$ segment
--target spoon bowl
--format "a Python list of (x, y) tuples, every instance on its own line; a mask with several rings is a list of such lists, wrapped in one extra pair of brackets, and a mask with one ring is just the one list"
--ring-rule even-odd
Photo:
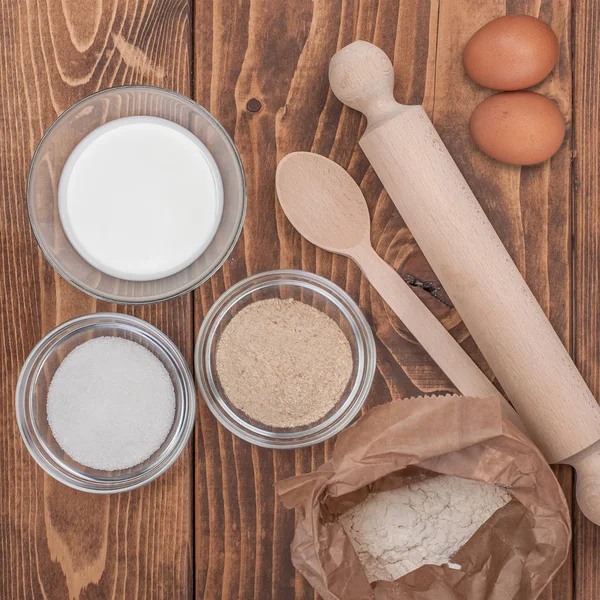
[(353, 249), (370, 240), (370, 218), (367, 205), (361, 190), (352, 177), (338, 164), (318, 154), (306, 152), (294, 152), (283, 158), (277, 168), (276, 185), (280, 203), (286, 215), (294, 227), (310, 242), (328, 251), (350, 256)]

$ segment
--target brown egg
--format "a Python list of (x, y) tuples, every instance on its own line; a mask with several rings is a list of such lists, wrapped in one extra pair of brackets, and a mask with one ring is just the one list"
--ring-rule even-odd
[(519, 165), (530, 165), (539, 163), (548, 159), (558, 150), (565, 136), (565, 121), (555, 102), (542, 95), (533, 92), (522, 91), (497, 93), (484, 100), (474, 111), (470, 120), (470, 134), (476, 145), (486, 154), (502, 162)]
[(473, 35), (464, 49), (463, 60), (467, 74), (477, 83), (488, 88), (507, 91), (528, 88), (542, 81), (553, 70), (558, 58), (558, 42), (556, 36), (550, 27), (535, 17), (523, 15), (508, 15), (489, 22)]

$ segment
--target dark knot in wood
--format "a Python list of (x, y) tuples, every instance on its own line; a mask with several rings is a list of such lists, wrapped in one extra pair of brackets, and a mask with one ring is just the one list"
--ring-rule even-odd
[(261, 110), (262, 106), (262, 103), (257, 99), (255, 98), (251, 98), (247, 103), (246, 108), (248, 112), (253, 113), (257, 113)]

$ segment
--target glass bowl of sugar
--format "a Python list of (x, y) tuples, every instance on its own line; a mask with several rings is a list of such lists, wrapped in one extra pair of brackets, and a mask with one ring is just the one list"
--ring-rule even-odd
[(235, 435), (258, 446), (279, 449), (292, 449), (314, 445), (335, 435), (351, 423), (360, 411), (370, 392), (376, 366), (376, 347), (372, 331), (360, 308), (346, 292), (326, 278), (300, 270), (276, 270), (257, 274), (241, 281), (223, 293), (208, 312), (198, 334), (194, 359), (197, 384), (207, 406), (218, 420)]
[(75, 489), (95, 493), (114, 493), (132, 490), (148, 483), (163, 473), (174, 463), (185, 447), (193, 429), (195, 414), (195, 390), (191, 373), (183, 356), (172, 340), (159, 330), (141, 319), (118, 313), (97, 313), (76, 318), (60, 325), (45, 336), (32, 350), (23, 367), (16, 387), (16, 412), (18, 425), (25, 445), (36, 462), (53, 478)]
[(59, 116), (42, 138), (32, 159), (27, 186), (27, 200), (31, 226), (46, 259), (70, 283), (94, 297), (115, 303), (142, 304), (168, 300), (194, 289), (218, 270), (233, 249), (241, 232), (246, 208), (246, 190), (243, 166), (233, 142), (225, 130), (210, 113), (190, 99), (169, 90), (148, 86), (126, 86), (103, 90), (81, 100)]

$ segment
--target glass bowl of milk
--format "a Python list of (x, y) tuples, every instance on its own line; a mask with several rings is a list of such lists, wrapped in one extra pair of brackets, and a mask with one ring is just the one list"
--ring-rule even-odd
[(103, 90), (80, 101), (61, 115), (44, 135), (34, 154), (28, 178), (27, 197), (31, 226), (45, 257), (66, 280), (85, 292), (100, 299), (117, 303), (142, 304), (167, 300), (190, 291), (212, 276), (228, 257), (241, 233), (246, 207), (246, 190), (243, 166), (233, 142), (225, 130), (210, 113), (190, 99), (168, 90), (147, 86), (128, 86)]

